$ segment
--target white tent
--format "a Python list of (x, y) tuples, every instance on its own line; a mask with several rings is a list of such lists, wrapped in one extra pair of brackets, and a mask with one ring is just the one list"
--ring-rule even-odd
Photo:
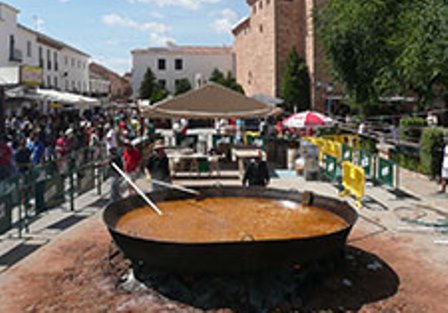
[(64, 92), (54, 90), (42, 89), (37, 89), (36, 94), (43, 99), (49, 102), (54, 102), (68, 104), (74, 105), (73, 106), (78, 109), (87, 109), (91, 107), (99, 106), (100, 104), (99, 100), (92, 98), (75, 94)]

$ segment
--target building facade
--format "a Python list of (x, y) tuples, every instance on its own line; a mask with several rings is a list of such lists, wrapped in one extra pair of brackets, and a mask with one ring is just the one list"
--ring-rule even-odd
[[(101, 65), (96, 63), (90, 63), (89, 68), (90, 73), (91, 77), (96, 77), (96, 81), (91, 81), (91, 86), (93, 87), (97, 85), (100, 87), (98, 78), (100, 78), (104, 81), (108, 82), (109, 94), (110, 100), (127, 102), (127, 100), (131, 97), (132, 93), (132, 89), (129, 80), (124, 77)], [(91, 94), (94, 95), (96, 92), (91, 90)], [(103, 83), (103, 88), (105, 87)]]
[(101, 99), (108, 100), (110, 99), (111, 89), (111, 84), (109, 80), (98, 74), (94, 72), (90, 71), (89, 76), (89, 88), (90, 96)]
[(140, 86), (146, 71), (148, 67), (153, 71), (158, 83), (164, 87), (171, 93), (175, 92), (176, 81), (183, 79), (188, 79), (193, 88), (202, 83), (209, 78), (214, 69), (218, 69), (225, 73), (229, 71), (235, 75), (235, 61), (232, 49), (228, 47), (211, 47), (189, 46), (179, 46), (172, 44), (168, 44), (167, 48), (157, 48), (141, 49), (132, 51), (133, 66), (132, 71), (132, 81), (133, 97), (138, 98)]
[(232, 30), (234, 37), (234, 49), (236, 60), (236, 74), (238, 82), (242, 85), (248, 95), (264, 94), (274, 97), (280, 96), (281, 81), (289, 53), (294, 49), (306, 60), (309, 69), (311, 84), (312, 103), (314, 108), (323, 110), (325, 106), (326, 89), (321, 87), (331, 82), (324, 68), (322, 54), (316, 41), (313, 22), (313, 12), (317, 6), (323, 4), (326, 0), (246, 0), (247, 4), (251, 7), (249, 16), (236, 25)]
[(28, 65), (43, 68), (43, 77), (41, 87), (83, 94), (89, 94), (89, 71), (88, 69), (89, 55), (71, 46), (17, 23), (18, 10), (8, 4), (0, 2), (0, 67), (13, 67), (23, 65)]

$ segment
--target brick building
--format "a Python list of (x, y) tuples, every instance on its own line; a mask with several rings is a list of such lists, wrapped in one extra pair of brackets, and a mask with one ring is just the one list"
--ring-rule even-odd
[(110, 100), (117, 101), (122, 101), (127, 102), (130, 97), (131, 97), (132, 93), (132, 89), (129, 80), (110, 70), (103, 66), (96, 63), (90, 63), (89, 66), (90, 75), (98, 78), (99, 77), (107, 81), (109, 81), (110, 85), (109, 87), (110, 91)]
[(331, 82), (329, 76), (326, 72), (323, 63), (322, 52), (316, 42), (312, 16), (315, 7), (322, 4), (326, 0), (246, 0), (250, 8), (250, 15), (233, 28), (234, 40), (234, 51), (236, 58), (237, 79), (249, 96), (261, 93), (274, 97), (279, 96), (281, 85), (281, 79), (289, 52), (295, 47), (300, 55), (306, 59), (310, 71), (312, 103), (314, 109), (325, 111), (326, 99), (331, 97), (325, 87)]

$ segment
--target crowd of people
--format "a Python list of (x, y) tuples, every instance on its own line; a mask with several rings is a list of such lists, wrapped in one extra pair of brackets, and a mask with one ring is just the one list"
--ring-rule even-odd
[(76, 112), (63, 112), (43, 114), (36, 110), (30, 109), (23, 111), (21, 115), (13, 114), (5, 119), (5, 131), (0, 134), (0, 179), (5, 179), (12, 176), (25, 173), (32, 168), (49, 162), (61, 160), (68, 157), (73, 152), (91, 148), (92, 152), (91, 157), (94, 159), (98, 157), (102, 147), (106, 147), (106, 152), (111, 149), (123, 147), (128, 142), (148, 131), (148, 123), (141, 119), (136, 112), (121, 111), (117, 112), (93, 112), (89, 111), (81, 115)]

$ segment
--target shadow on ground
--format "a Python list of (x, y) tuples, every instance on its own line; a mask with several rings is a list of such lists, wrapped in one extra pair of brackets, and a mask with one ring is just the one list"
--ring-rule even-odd
[(233, 276), (206, 276), (202, 275), (186, 276), (165, 273), (137, 274), (140, 280), (144, 281), (145, 285), (168, 298), (200, 309), (208, 310), (226, 308), (239, 312), (262, 312), (271, 311), (278, 312), (331, 310), (332, 311), (359, 310), (363, 305), (391, 297), (397, 292), (400, 281), (393, 269), (377, 256), (353, 247), (349, 247), (344, 258), (334, 261), (327, 261), (294, 270), (272, 271), (255, 275)]

